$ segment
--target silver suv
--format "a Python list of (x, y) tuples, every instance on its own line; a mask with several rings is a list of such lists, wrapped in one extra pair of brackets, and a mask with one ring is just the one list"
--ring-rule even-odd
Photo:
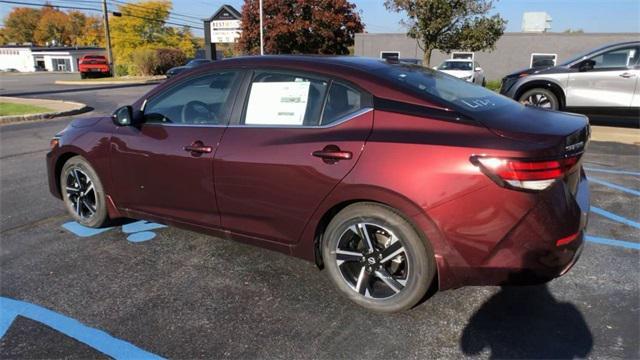
[(529, 69), (511, 74), (503, 78), (500, 93), (530, 105), (557, 110), (576, 112), (592, 115), (623, 116), (632, 116), (637, 119), (640, 113), (640, 41), (614, 44), (595, 49), (555, 67)]

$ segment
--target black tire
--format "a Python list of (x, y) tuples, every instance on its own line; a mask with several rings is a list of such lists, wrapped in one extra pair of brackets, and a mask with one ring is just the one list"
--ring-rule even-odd
[(524, 104), (527, 104), (532, 106), (544, 108), (552, 110), (559, 110), (560, 106), (559, 101), (556, 95), (551, 91), (547, 89), (541, 88), (536, 88), (527, 91), (521, 95), (518, 101)]
[(79, 223), (87, 227), (98, 228), (106, 225), (109, 221), (104, 189), (98, 176), (87, 160), (80, 156), (74, 156), (68, 160), (63, 166), (60, 176), (60, 184), (62, 197), (66, 207), (71, 216)]
[(483, 79), (481, 86), (482, 84), (482, 87), (486, 87), (486, 79)]
[[(350, 205), (338, 213), (330, 222), (323, 236), (322, 243), (322, 252), (323, 260), (329, 276), (341, 293), (354, 302), (372, 311), (390, 313), (409, 309), (416, 305), (424, 296), (432, 283), (436, 270), (433, 252), (429, 244), (420, 237), (412, 225), (394, 209), (377, 203), (362, 202)], [(375, 249), (371, 254), (368, 250), (363, 236), (356, 236), (355, 231), (363, 226), (369, 234)], [(379, 240), (390, 239), (385, 247)]]
[(87, 74), (85, 73), (80, 73), (80, 75), (81, 79), (85, 79), (87, 78)]

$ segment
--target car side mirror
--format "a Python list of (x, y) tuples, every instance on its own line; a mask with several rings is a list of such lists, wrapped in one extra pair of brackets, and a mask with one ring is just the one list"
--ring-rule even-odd
[(130, 126), (133, 122), (133, 112), (131, 106), (127, 105), (120, 108), (115, 111), (112, 116), (112, 119), (115, 125), (120, 126)]
[(478, 72), (482, 71), (482, 68), (481, 67), (477, 67), (476, 66), (475, 71)]
[(438, 66), (433, 66), (433, 70), (438, 70)]
[(579, 67), (579, 71), (582, 72), (589, 71), (594, 69), (596, 63), (595, 61), (590, 59), (587, 59), (580, 62)]

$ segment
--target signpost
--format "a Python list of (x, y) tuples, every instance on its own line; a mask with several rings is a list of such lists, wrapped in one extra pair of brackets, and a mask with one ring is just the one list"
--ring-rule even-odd
[(236, 9), (229, 5), (223, 5), (209, 18), (204, 20), (205, 36), (205, 58), (212, 60), (217, 60), (216, 47), (216, 43), (234, 43), (238, 41), (241, 31), (241, 14)]

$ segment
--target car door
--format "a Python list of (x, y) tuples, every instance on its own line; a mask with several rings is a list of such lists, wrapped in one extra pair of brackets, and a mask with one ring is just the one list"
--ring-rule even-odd
[(636, 66), (640, 53), (638, 46), (628, 46), (603, 52), (572, 66), (575, 71), (569, 74), (566, 98), (566, 107), (608, 107), (627, 108), (631, 106), (637, 79), (640, 75), (640, 70)]
[(272, 70), (262, 70), (254, 72), (245, 85), (247, 97), (234, 111), (232, 122), (224, 135), (214, 161), (216, 190), (222, 226), (230, 231), (281, 243), (295, 243), (300, 236), (309, 218), (321, 202), (357, 162), (373, 123), (372, 100), (370, 95), (352, 85), (307, 73)]
[(227, 124), (239, 86), (240, 73), (236, 71), (223, 71), (196, 75), (183, 80), (165, 91), (145, 101), (142, 118), (136, 126), (118, 127), (113, 136), (111, 147), (111, 165), (113, 181), (117, 185), (114, 194), (115, 201), (120, 207), (167, 218), (207, 226), (218, 226), (220, 221), (214, 191), (213, 156)]

